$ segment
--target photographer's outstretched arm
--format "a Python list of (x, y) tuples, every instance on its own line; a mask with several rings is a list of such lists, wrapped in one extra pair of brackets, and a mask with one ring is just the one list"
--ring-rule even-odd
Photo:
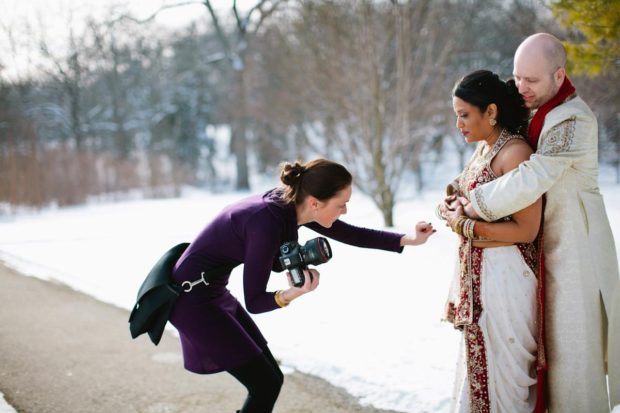
[[(518, 168), (491, 182), (474, 189), (470, 194), (471, 206), (478, 216), (487, 221), (491, 222), (512, 214), (532, 204), (553, 186), (566, 170), (571, 167), (576, 160), (583, 156), (586, 149), (577, 139), (572, 139), (575, 135), (575, 121), (570, 119), (555, 126), (541, 138), (539, 149), (529, 160), (522, 163)], [(482, 236), (485, 234), (476, 234)]]
[(321, 234), (347, 244), (364, 248), (380, 249), (389, 251), (402, 252), (404, 246), (411, 245), (418, 245), (423, 244), (434, 231), (431, 223), (419, 222), (416, 226), (416, 230), (415, 234), (405, 234), (360, 227), (352, 225), (340, 220), (336, 220), (330, 229), (313, 222), (305, 225), (309, 228)]
[(305, 224), (305, 226), (325, 236), (344, 243), (355, 246), (365, 248), (379, 249), (397, 252), (401, 252), (403, 248), (401, 244), (401, 239), (405, 234), (360, 227), (352, 225), (340, 220), (336, 220), (330, 228), (325, 228), (315, 222)]

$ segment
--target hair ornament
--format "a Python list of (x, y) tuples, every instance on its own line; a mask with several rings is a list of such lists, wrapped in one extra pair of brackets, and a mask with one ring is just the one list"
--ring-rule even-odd
[(307, 171), (307, 168), (303, 165), (299, 164), (295, 164), (297, 165), (294, 165), (294, 171), (295, 177), (299, 178), (300, 177)]

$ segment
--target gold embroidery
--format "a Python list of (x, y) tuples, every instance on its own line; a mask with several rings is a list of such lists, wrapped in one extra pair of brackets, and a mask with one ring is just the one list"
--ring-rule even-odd
[[(489, 182), (497, 178), (490, 165), (492, 160), (503, 147), (505, 143), (513, 139), (524, 139), (522, 136), (510, 133), (504, 129), (491, 149), (486, 152), (484, 150), (488, 147), (485, 142), (480, 142), (476, 150), (468, 162), (458, 180), (459, 192), (471, 200), (471, 191), (479, 185)], [(488, 207), (481, 192), (474, 192), (476, 200), (482, 212), (489, 220), (494, 221), (498, 219)]]
[(482, 212), (490, 221), (494, 221), (498, 220), (498, 217), (493, 214), (486, 204), (482, 194), (482, 191), (476, 191), (478, 192), (474, 192), (475, 197), (478, 204)]
[(504, 129), (491, 149), (484, 152), (488, 145), (484, 142), (480, 142), (477, 147), (474, 153), (466, 165), (462, 173), (458, 178), (458, 188), (461, 194), (469, 198), (469, 194), (473, 186), (491, 181), (497, 178), (490, 166), (492, 160), (502, 148), (506, 142), (516, 138), (525, 139), (519, 135), (515, 135), (511, 134)]
[(545, 155), (554, 155), (563, 152), (568, 151), (573, 142), (576, 123), (576, 117), (574, 116), (552, 127), (542, 138), (539, 147), (538, 153)]
[(488, 370), (485, 343), (482, 332), (477, 324), (473, 324), (465, 327), (465, 332), (466, 361), (469, 383), (469, 396), (470, 412), (481, 413), (488, 413), (491, 409), (489, 396), (488, 379)]

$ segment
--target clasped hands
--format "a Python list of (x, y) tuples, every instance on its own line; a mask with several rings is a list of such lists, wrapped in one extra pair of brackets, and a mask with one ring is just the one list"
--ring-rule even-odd
[(453, 194), (446, 197), (442, 203), (438, 205), (437, 213), (440, 218), (446, 220), (446, 226), (451, 227), (453, 231), (459, 233), (460, 231), (456, 229), (464, 218), (479, 219), (479, 217), (468, 199), (462, 196), (455, 194)]

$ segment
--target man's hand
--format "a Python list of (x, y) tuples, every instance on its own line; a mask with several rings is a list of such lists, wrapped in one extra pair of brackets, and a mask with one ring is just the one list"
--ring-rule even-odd
[(460, 204), (461, 206), (462, 204), (464, 214), (469, 218), (477, 220), (480, 220), (480, 216), (477, 213), (468, 199), (464, 197), (458, 197), (457, 199)]

